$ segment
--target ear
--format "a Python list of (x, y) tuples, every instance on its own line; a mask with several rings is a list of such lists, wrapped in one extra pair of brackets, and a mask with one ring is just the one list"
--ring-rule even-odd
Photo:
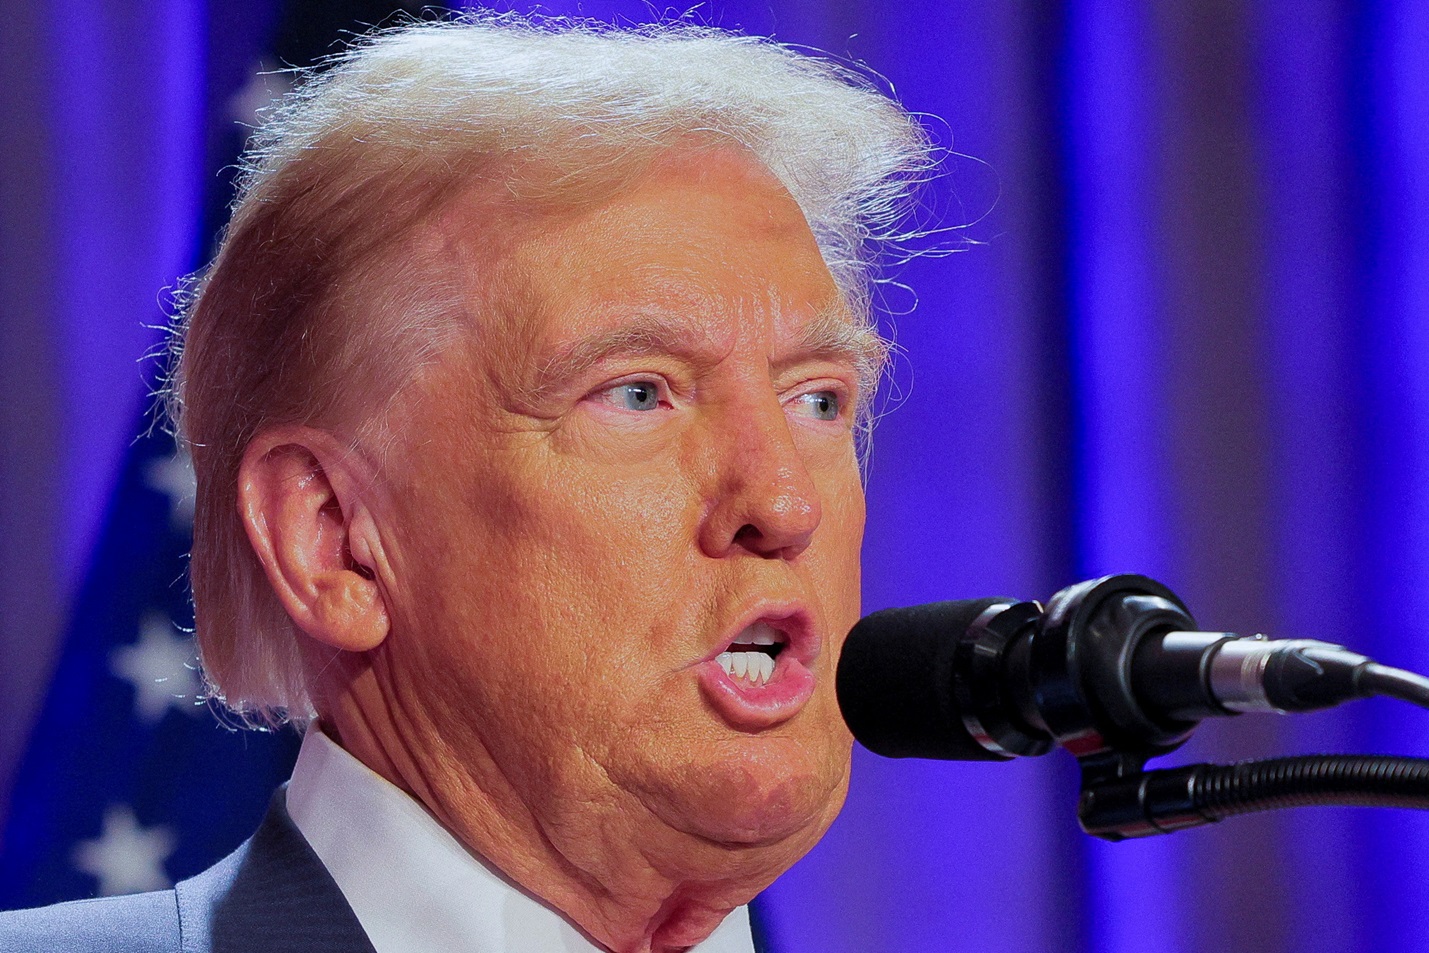
[(344, 651), (363, 652), (379, 646), (390, 630), (389, 614), (377, 576), (386, 566), (379, 534), (368, 503), (373, 476), (361, 459), (332, 434), (314, 428), (292, 425), (265, 430), (251, 441), (240, 464), (238, 484), (239, 508), (250, 542), (281, 604), (300, 629), (316, 640)]

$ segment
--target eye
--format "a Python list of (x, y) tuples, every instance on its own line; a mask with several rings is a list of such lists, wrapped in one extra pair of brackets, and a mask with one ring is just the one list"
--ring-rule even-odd
[(608, 400), (619, 408), (634, 411), (652, 411), (660, 408), (660, 389), (658, 383), (651, 381), (634, 381), (615, 385), (604, 392)]
[(834, 421), (839, 419), (842, 406), (842, 401), (840, 395), (833, 391), (818, 391), (798, 396), (796, 400), (801, 405), (814, 417), (819, 420)]

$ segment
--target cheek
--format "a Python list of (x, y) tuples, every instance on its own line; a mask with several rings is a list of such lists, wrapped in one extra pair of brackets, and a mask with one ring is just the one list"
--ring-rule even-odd
[(425, 496), (452, 500), (455, 505), (413, 514), (418, 536), (412, 576), (421, 576), (413, 601), (420, 628), (470, 633), (475, 652), (496, 651), (517, 692), (522, 680), (567, 681), (581, 690), (602, 671), (629, 667), (629, 662), (652, 650), (648, 636), (687, 595), (694, 506), (682, 480), (651, 466), (628, 468), (577, 461), (537, 449), (503, 456), (489, 450), (481, 468), (444, 467), (465, 477)]
[(570, 600), (576, 618), (594, 633), (645, 631), (687, 590), (695, 549), (693, 544), (698, 503), (684, 475), (675, 468), (650, 465), (629, 467), (583, 466), (553, 467), (552, 482), (533, 517), (527, 539), (532, 548), (554, 554), (555, 559), (543, 572), (555, 595)]
[(845, 615), (852, 611), (855, 617), (847, 622), (850, 626), (855, 621), (859, 608), (861, 551), (866, 515), (864, 494), (859, 473), (855, 466), (851, 465), (838, 470), (820, 483), (822, 518), (816, 539), (821, 571), (825, 576), (821, 581), (827, 599), (836, 604)]

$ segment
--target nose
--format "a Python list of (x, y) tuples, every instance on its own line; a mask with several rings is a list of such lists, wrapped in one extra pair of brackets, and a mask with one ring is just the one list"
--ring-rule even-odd
[(768, 407), (734, 409), (721, 424), (712, 469), (714, 495), (700, 530), (700, 547), (707, 556), (721, 558), (745, 552), (767, 558), (794, 559), (809, 546), (822, 517), (818, 491), (795, 441), (782, 407), (771, 394)]

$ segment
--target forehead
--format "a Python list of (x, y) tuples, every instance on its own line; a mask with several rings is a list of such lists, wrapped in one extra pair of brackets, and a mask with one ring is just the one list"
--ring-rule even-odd
[(796, 202), (773, 174), (738, 147), (674, 150), (653, 160), (634, 181), (599, 200), (509, 219), (499, 246), (490, 244), (490, 227), (477, 229), (474, 216), (456, 216), (450, 236), (458, 245), (485, 245), (485, 267), (470, 270), (473, 282), (484, 283), (487, 307), (475, 317), (478, 335), (499, 346), (507, 365), (539, 363), (542, 355), (575, 341), (632, 328), (658, 328), (694, 347), (728, 351), (755, 335), (771, 343), (802, 340), (814, 325), (825, 332), (855, 323), (823, 260), (813, 234)]

